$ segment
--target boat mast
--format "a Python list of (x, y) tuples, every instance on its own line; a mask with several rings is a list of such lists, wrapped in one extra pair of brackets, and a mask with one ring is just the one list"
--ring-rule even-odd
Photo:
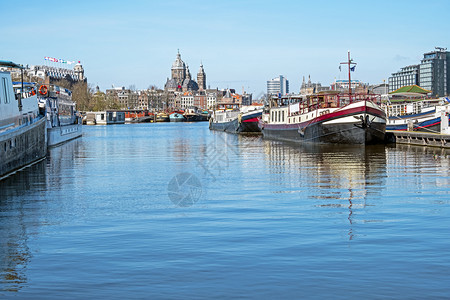
[(357, 64), (351, 61), (353, 61), (350, 57), (350, 51), (348, 51), (348, 60), (347, 62), (343, 62), (340, 64), (347, 64), (348, 66), (348, 74), (349, 82), (348, 80), (349, 88), (349, 101), (351, 102), (352, 91), (351, 86), (351, 72), (352, 66), (350, 65), (355, 65)]

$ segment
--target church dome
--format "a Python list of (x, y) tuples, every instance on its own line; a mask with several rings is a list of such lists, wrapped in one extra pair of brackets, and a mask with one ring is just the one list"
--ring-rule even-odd
[(181, 56), (179, 52), (176, 59), (172, 65), (172, 69), (184, 69), (186, 68), (185, 63), (181, 60)]

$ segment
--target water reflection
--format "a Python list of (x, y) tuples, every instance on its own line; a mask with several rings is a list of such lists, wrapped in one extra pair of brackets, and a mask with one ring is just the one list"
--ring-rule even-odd
[[(76, 139), (54, 148), (49, 149), (48, 156), (46, 162), (48, 175), (47, 178), (47, 182), (48, 186), (58, 190), (62, 189), (63, 186), (67, 184), (73, 184), (75, 180), (82, 179), (83, 176), (76, 176), (74, 164), (79, 162), (78, 157), (86, 157), (85, 150), (83, 147), (83, 139)], [(60, 175), (64, 173), (64, 177)]]
[(41, 227), (52, 223), (53, 216), (47, 215), (48, 207), (51, 203), (48, 191), (50, 187), (57, 190), (62, 188), (68, 179), (75, 177), (73, 174), (75, 158), (78, 154), (80, 140), (75, 140), (55, 148), (50, 149), (46, 160), (25, 169), (11, 176), (0, 182), (0, 291), (18, 292), (27, 282), (26, 269), (32, 258), (32, 251), (29, 245), (30, 239), (37, 235)]
[(43, 161), (11, 176), (0, 182), (0, 282), (1, 290), (12, 291), (18, 291), (27, 282), (26, 271), (27, 266), (32, 256), (32, 253), (28, 245), (29, 238), (37, 233), (39, 225), (39, 204), (36, 198), (29, 195), (46, 188), (46, 173), (45, 162)]
[(418, 146), (404, 145), (396, 145), (396, 147), (389, 149), (387, 159), (390, 169), (389, 175), (396, 178), (395, 184), (400, 187), (406, 188), (410, 185), (414, 185), (420, 190), (426, 190), (431, 188), (446, 189), (450, 183), (449, 173), (450, 165), (450, 149)]
[[(337, 208), (337, 213), (342, 214), (346, 209), (347, 219), (350, 226), (348, 231), (349, 239), (354, 239), (353, 226), (355, 219), (354, 210), (364, 209), (368, 205), (375, 205), (376, 203), (367, 203), (369, 196), (372, 202), (376, 200), (385, 184), (387, 175), (386, 166), (386, 148), (382, 146), (352, 146), (320, 145), (310, 144), (303, 145), (282, 143), (274, 141), (264, 141), (265, 160), (273, 181), (279, 188), (278, 193), (299, 193), (301, 200), (309, 199), (313, 206), (330, 209)], [(366, 223), (374, 220), (361, 220)]]

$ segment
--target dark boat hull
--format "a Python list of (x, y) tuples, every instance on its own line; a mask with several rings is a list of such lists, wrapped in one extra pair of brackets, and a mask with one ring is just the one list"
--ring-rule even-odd
[(208, 120), (207, 116), (202, 115), (198, 114), (187, 114), (183, 116), (187, 119), (184, 121), (189, 122), (195, 122), (208, 121)]
[(332, 143), (347, 144), (375, 144), (384, 142), (385, 134), (385, 124), (379, 123), (372, 123), (370, 127), (365, 129), (356, 127), (354, 124), (335, 124), (332, 126), (321, 125), (321, 124), (314, 125), (306, 129), (304, 134), (301, 134), (297, 128), (284, 128), (274, 129), (264, 128), (262, 132), (265, 138), (294, 142)]
[(156, 122), (170, 122), (170, 118), (168, 116), (166, 117), (158, 117), (157, 115), (156, 120)]
[(209, 127), (212, 130), (223, 131), (231, 133), (261, 133), (261, 130), (258, 125), (259, 118), (261, 117), (262, 113), (261, 111), (244, 115), (243, 115), (241, 119), (237, 118), (229, 122), (224, 122), (216, 123), (212, 121)]
[(375, 109), (362, 106), (355, 108), (336, 112), (324, 115), (310, 122), (297, 124), (274, 124), (270, 125), (259, 123), (265, 138), (294, 142), (330, 143), (343, 144), (373, 144), (384, 143), (386, 130), (385, 113), (380, 109)]
[(8, 175), (16, 170), (31, 164), (45, 157), (47, 151), (46, 128), (45, 118), (41, 118), (38, 120), (34, 121), (34, 123), (0, 136), (0, 145), (2, 145), (2, 149), (0, 149), (0, 179), (3, 177)]

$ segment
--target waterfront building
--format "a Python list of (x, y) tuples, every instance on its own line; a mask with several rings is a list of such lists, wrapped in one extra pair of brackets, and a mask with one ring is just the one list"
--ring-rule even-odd
[(189, 92), (185, 92), (181, 97), (180, 107), (183, 109), (194, 106), (194, 96), (193, 94)]
[(389, 85), (385, 83), (381, 83), (383, 84), (370, 85), (369, 88), (370, 93), (380, 95), (388, 95)]
[(446, 48), (436, 47), (436, 51), (425, 53), (420, 65), (420, 82), (419, 86), (424, 89), (432, 91), (432, 95), (438, 97), (448, 95), (450, 94), (450, 78), (449, 74), (450, 62), (450, 52), (446, 51)]
[(404, 86), (413, 85), (420, 85), (419, 80), (419, 65), (410, 65), (400, 69), (400, 71), (394, 73), (393, 72), (391, 77), (389, 77), (389, 92), (395, 91), (396, 90)]
[(204, 109), (207, 107), (207, 102), (206, 95), (205, 91), (199, 91), (194, 94), (194, 106), (199, 108)]
[(125, 89), (125, 87), (114, 87), (111, 89), (107, 89), (106, 92), (106, 96), (109, 101), (118, 103), (121, 109), (135, 109), (139, 107), (139, 94), (135, 91), (133, 91), (129, 89)]
[[(199, 90), (199, 86), (196, 81), (193, 80), (188, 66), (186, 64), (181, 58), (179, 51), (175, 60), (172, 65), (171, 72), (171, 79), (168, 78), (164, 87), (164, 90), (168, 92), (183, 91), (183, 92), (190, 91), (195, 91)], [(206, 75), (203, 68), (203, 65), (201, 64), (199, 72), (197, 75), (197, 79), (199, 82), (203, 91), (206, 87)]]
[(242, 105), (251, 105), (252, 103), (252, 94), (247, 94), (245, 91), (241, 96), (242, 99), (241, 102)]
[(417, 85), (424, 89), (432, 91), (432, 95), (435, 97), (450, 95), (450, 52), (445, 48), (436, 47), (435, 51), (424, 53), (423, 58), (420, 63), (420, 64), (403, 67), (400, 71), (393, 73), (391, 77), (389, 77), (389, 92), (392, 92), (404, 86)]
[(223, 103), (230, 104), (235, 103), (235, 98), (232, 96), (233, 92), (229, 89), (227, 89), (220, 102)]
[[(346, 80), (335, 80), (331, 85), (331, 90), (341, 91), (342, 92), (348, 92), (349, 88), (349, 81), (348, 79)], [(351, 80), (351, 85), (352, 93), (367, 93), (368, 91), (368, 85), (363, 83), (358, 80)]]
[(144, 110), (149, 108), (149, 94), (147, 90), (141, 90), (137, 92), (138, 94), (138, 109), (144, 109)]
[(243, 95), (237, 94), (235, 90), (233, 89), (229, 89), (222, 91), (222, 96), (221, 98), (216, 100), (216, 103), (227, 104), (248, 105), (250, 105), (252, 100), (252, 94), (246, 94), (245, 91)]
[(289, 81), (283, 76), (281, 75), (271, 80), (267, 81), (267, 94), (270, 95), (279, 95), (277, 94), (285, 95), (289, 93)]
[(217, 102), (217, 93), (207, 93), (207, 109), (214, 109), (215, 106)]
[(308, 82), (305, 81), (305, 77), (303, 75), (303, 79), (302, 84), (300, 90), (300, 94), (303, 95), (309, 95), (330, 89), (330, 87), (328, 86), (323, 86), (319, 83), (312, 83), (311, 81), (310, 74), (308, 77)]
[[(25, 79), (31, 82), (38, 82), (49, 85), (61, 80), (66, 80), (71, 83), (83, 82), (87, 82), (87, 78), (86, 78), (84, 73), (84, 69), (81, 63), (77, 63), (74, 67), (74, 69), (55, 67), (44, 65), (37, 65), (31, 66), (24, 71)], [(15, 80), (20, 81), (21, 72), (14, 70), (11, 73), (12, 78)]]

